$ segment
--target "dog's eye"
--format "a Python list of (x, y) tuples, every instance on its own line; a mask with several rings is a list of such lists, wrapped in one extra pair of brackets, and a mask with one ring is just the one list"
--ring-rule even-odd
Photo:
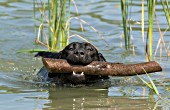
[(72, 50), (74, 49), (70, 47), (68, 50)]
[(87, 48), (87, 50), (92, 51), (94, 50), (91, 48)]

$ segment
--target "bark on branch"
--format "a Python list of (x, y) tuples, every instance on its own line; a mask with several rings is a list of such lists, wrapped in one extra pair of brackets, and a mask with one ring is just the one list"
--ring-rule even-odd
[(61, 59), (55, 59), (47, 58), (43, 58), (42, 60), (44, 65), (50, 74), (65, 73), (70, 73), (74, 71), (75, 73), (79, 73), (84, 72), (84, 74), (95, 75), (103, 75), (120, 76), (130, 76), (138, 74), (138, 75), (145, 74), (146, 74), (145, 71), (148, 73), (157, 72), (162, 71), (162, 69), (160, 65), (156, 62), (154, 61), (141, 63), (135, 64), (128, 64), (116, 63), (106, 62), (94, 61), (88, 65), (87, 66), (71, 65), (65, 60)]

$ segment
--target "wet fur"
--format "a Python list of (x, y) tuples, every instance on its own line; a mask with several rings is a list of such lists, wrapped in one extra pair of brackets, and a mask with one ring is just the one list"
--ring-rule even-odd
[[(94, 46), (89, 43), (83, 42), (81, 43), (77, 42), (73, 42), (67, 46), (61, 51), (57, 53), (58, 52), (40, 52), (35, 55), (35, 57), (42, 56), (40, 57), (46, 58), (50, 58), (63, 59), (67, 60), (67, 62), (73, 65), (83, 65), (83, 66), (87, 65), (93, 61), (106, 61), (102, 54), (98, 52), (98, 51)], [(93, 75), (83, 75), (79, 74), (73, 75), (73, 73), (61, 74), (48, 74), (44, 67), (39, 71), (39, 73), (37, 74), (42, 75), (43, 71), (45, 73), (45, 77), (49, 77), (45, 79), (47, 79), (52, 81), (55, 82), (55, 81), (61, 83), (70, 83), (75, 84), (88, 83), (92, 83), (96, 81), (97, 80), (101, 79), (105, 79), (109, 78), (107, 76)]]

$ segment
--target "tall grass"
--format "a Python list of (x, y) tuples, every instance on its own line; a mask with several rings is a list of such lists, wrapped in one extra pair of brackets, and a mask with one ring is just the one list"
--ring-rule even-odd
[(155, 9), (155, 0), (147, 0), (148, 15), (148, 32), (147, 36), (149, 39), (149, 43), (148, 41), (149, 47), (149, 58), (152, 59), (152, 55), (153, 51), (152, 49), (153, 45), (153, 24)]
[[(67, 39), (69, 28), (67, 27), (66, 29), (66, 23), (70, 16), (70, 4), (71, 0), (43, 0), (45, 1), (38, 0), (40, 1), (34, 0), (34, 17), (36, 25), (38, 25), (38, 33), (36, 41), (36, 43), (41, 44), (47, 47), (49, 51), (54, 51), (64, 48), (67, 44)], [(36, 14), (39, 13), (40, 14), (40, 18), (36, 17)], [(39, 10), (37, 13), (37, 7)], [(68, 5), (66, 8), (66, 4), (68, 4)], [(38, 23), (40, 24), (37, 24)]]
[[(169, 1), (167, 0), (160, 0), (160, 2), (159, 2), (155, 0), (148, 0), (146, 1), (142, 0), (141, 3), (142, 10), (141, 11), (142, 18), (141, 19), (141, 26), (142, 40), (143, 42), (146, 41), (146, 50), (145, 50), (147, 54), (148, 59), (152, 59), (153, 55), (153, 24), (156, 21), (158, 28), (158, 32), (160, 32), (160, 38), (158, 43), (159, 43), (157, 47), (159, 47), (161, 48), (160, 43), (163, 43), (164, 48), (167, 53), (168, 57), (170, 54), (168, 52), (167, 48), (165, 44), (163, 36), (159, 25), (156, 18), (156, 7), (157, 3), (161, 3), (163, 12), (165, 13), (165, 16), (167, 20), (167, 23), (170, 29), (170, 16)], [(122, 19), (124, 34), (125, 48), (127, 49), (131, 47), (130, 44), (131, 28), (130, 30), (129, 26), (130, 28), (130, 23), (128, 23), (129, 18), (128, 17), (131, 13), (132, 12), (128, 10), (130, 9), (128, 8), (133, 7), (132, 3), (130, 2), (134, 2), (131, 0), (122, 0), (120, 1), (121, 5)], [(143, 35), (145, 34), (144, 30), (145, 32), (144, 26), (146, 26), (145, 22), (148, 22), (147, 27), (148, 27), (147, 31), (147, 35)], [(146, 11), (148, 14), (148, 19), (145, 19), (144, 14)], [(145, 9), (145, 3), (147, 4)], [(144, 36), (148, 36), (146, 38), (146, 40)], [(156, 51), (158, 50), (157, 48)]]
[(157, 95), (159, 96), (159, 92), (155, 84), (148, 74), (147, 73), (144, 68), (143, 69), (145, 72), (150, 82), (150, 83), (147, 82), (138, 75), (137, 75), (140, 80), (150, 89), (154, 91), (156, 94)]
[(144, 6), (145, 2), (146, 1), (142, 0), (142, 6), (141, 13), (142, 11), (141, 16), (142, 16), (141, 21), (141, 26), (142, 30), (141, 28), (142, 36), (142, 40), (144, 43), (144, 37), (145, 39), (144, 32), (145, 34), (144, 30), (145, 31), (144, 27), (145, 23), (144, 25), (145, 17), (144, 12), (145, 4)]
[(163, 8), (167, 21), (167, 22), (169, 26), (170, 29), (170, 15), (169, 2), (168, 0), (163, 0), (165, 1), (161, 0), (160, 0), (161, 2), (161, 4)]
[(121, 0), (121, 6), (122, 18), (123, 26), (124, 34), (124, 38), (125, 46), (126, 50), (129, 50), (130, 46), (130, 26), (128, 20), (130, 19), (128, 18), (129, 12), (129, 1), (127, 0)]
[[(70, 27), (69, 22), (72, 18), (70, 16), (70, 7), (71, 1), (74, 2), (76, 1), (72, 0), (43, 0), (45, 1), (39, 0), (34, 0), (34, 14), (35, 28), (38, 24), (38, 27), (37, 36), (36, 43), (43, 45), (47, 47), (49, 51), (53, 51), (64, 48), (66, 45), (69, 37), (69, 33)], [(142, 12), (142, 20), (141, 18), (142, 24), (142, 40), (147, 42), (146, 45), (146, 52), (148, 56), (149, 59), (152, 59), (153, 55), (153, 33), (152, 35), (153, 29), (153, 24), (155, 19), (154, 17), (156, 9), (155, 8), (157, 3), (156, 0), (148, 0), (146, 1), (142, 0)], [(130, 19), (131, 13), (131, 9), (133, 0), (121, 0), (120, 2), (121, 6), (122, 18), (123, 27), (124, 35), (124, 42), (126, 50), (129, 50), (131, 47), (131, 43), (130, 39), (131, 35), (131, 25), (129, 21)], [(162, 3), (162, 8), (165, 14), (169, 27), (170, 29), (170, 16), (169, 5), (168, 0), (160, 0), (161, 5)], [(144, 7), (145, 7), (145, 3), (147, 3), (147, 8), (148, 18), (147, 20), (148, 24), (148, 28), (146, 40), (144, 37), (144, 26), (147, 24), (143, 24), (147, 21), (144, 19), (144, 14), (146, 11)], [(36, 17), (37, 13), (40, 14), (40, 17)], [(160, 42), (164, 39), (163, 38), (162, 36)], [(81, 19), (77, 17), (80, 21), (81, 22)], [(76, 7), (77, 13), (78, 11)], [(82, 25), (80, 22), (81, 26), (82, 28)], [(166, 48), (165, 45), (164, 48)], [(38, 9), (39, 11), (36, 10)]]

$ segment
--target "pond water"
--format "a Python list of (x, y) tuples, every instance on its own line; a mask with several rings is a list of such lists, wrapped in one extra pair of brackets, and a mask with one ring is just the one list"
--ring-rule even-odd
[[(36, 35), (34, 31), (33, 10), (33, 5), (31, 0), (1, 0), (0, 5), (0, 78), (0, 108), (3, 110), (39, 110), (43, 109), (45, 110), (52, 109), (63, 110), (67, 109), (69, 110), (73, 109), (80, 110), (110, 110), (114, 109), (119, 110), (125, 110), (129, 109), (134, 110), (170, 110), (169, 100), (170, 102), (170, 81), (169, 68), (170, 66), (169, 61), (164, 52), (164, 56), (160, 59), (159, 57), (154, 58), (163, 68), (163, 72), (151, 74), (150, 77), (154, 80), (160, 94), (160, 98), (152, 93), (136, 76), (130, 77), (111, 77), (111, 85), (92, 86), (70, 87), (56, 87), (52, 85), (44, 84), (43, 82), (35, 81), (36, 73), (42, 66), (41, 60), (33, 58), (34, 54), (24, 53), (17, 54), (17, 51), (36, 48), (34, 44)], [(113, 62), (132, 63), (145, 62), (144, 47), (145, 43), (142, 42), (140, 19), (141, 17), (141, 0), (135, 0), (133, 4), (131, 17), (132, 21), (132, 33), (135, 46), (135, 55), (130, 52), (126, 52), (124, 48), (121, 48), (122, 42), (121, 35), (123, 32), (121, 18), (120, 1), (118, 0), (111, 1), (111, 0), (106, 1), (102, 0), (75, 0), (79, 10), (80, 18), (88, 22), (98, 30), (98, 34), (88, 27), (88, 25), (84, 24), (85, 32), (80, 32), (79, 20), (71, 20), (71, 34), (78, 34), (84, 37), (94, 44), (105, 57), (109, 61)], [(164, 15), (161, 9), (161, 5), (157, 5), (157, 15), (162, 29), (167, 29), (167, 23)], [(157, 42), (160, 36), (157, 30), (157, 25), (154, 23), (154, 49), (156, 48)], [(166, 31), (165, 35), (165, 39), (167, 43), (170, 41), (169, 37), (170, 33)], [(75, 37), (70, 39), (70, 42), (75, 41), (83, 41), (80, 39)], [(72, 15), (76, 15), (74, 6), (72, 5), (71, 9)], [(145, 74), (141, 76), (147, 81), (149, 81)], [(147, 14), (145, 14), (145, 18), (147, 19)]]

